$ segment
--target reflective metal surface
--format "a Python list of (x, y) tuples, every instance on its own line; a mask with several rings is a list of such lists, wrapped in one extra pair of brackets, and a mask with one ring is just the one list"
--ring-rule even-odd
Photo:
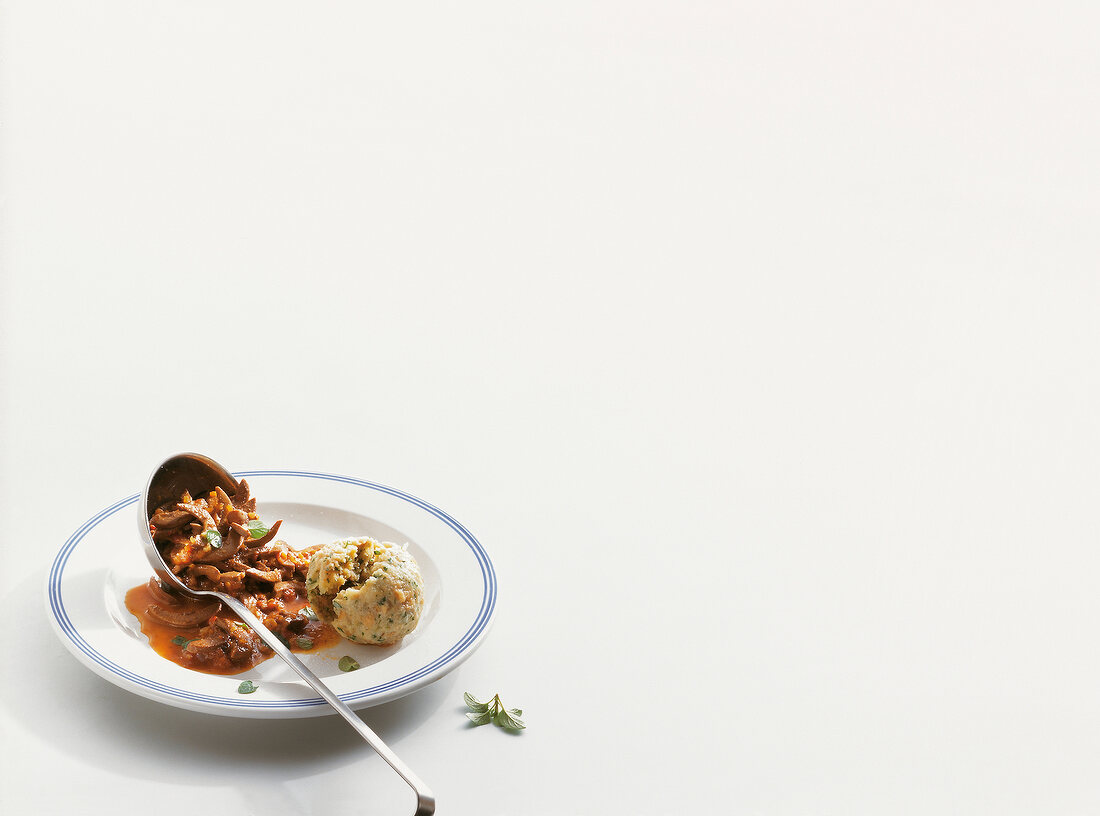
[(265, 643), (348, 722), (363, 738), (412, 788), (417, 797), (417, 807), (414, 816), (429, 816), (435, 812), (435, 799), (427, 787), (359, 717), (310, 670), (236, 598), (221, 592), (191, 590), (172, 573), (153, 540), (149, 525), (150, 519), (158, 506), (170, 501), (176, 501), (185, 490), (197, 497), (219, 486), (231, 495), (237, 490), (238, 482), (224, 467), (208, 457), (193, 453), (183, 453), (168, 458), (154, 469), (146, 485), (138, 506), (138, 523), (147, 558), (160, 580), (189, 596), (209, 596), (217, 598), (231, 609), (257, 633)]

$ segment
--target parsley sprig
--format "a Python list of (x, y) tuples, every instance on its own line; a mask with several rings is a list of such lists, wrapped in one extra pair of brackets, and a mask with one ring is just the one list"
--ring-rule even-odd
[(497, 693), (489, 702), (480, 702), (467, 691), (463, 696), (467, 706), (471, 711), (465, 715), (475, 724), (479, 726), (492, 721), (497, 725), (504, 728), (514, 730), (524, 729), (526, 726), (521, 717), (523, 713), (521, 709), (506, 709)]

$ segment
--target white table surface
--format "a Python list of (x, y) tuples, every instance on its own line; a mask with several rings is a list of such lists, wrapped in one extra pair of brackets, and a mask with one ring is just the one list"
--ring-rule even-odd
[[(104, 506), (138, 491), (157, 460), (198, 449), (236, 469), (299, 468), (359, 476), (422, 496), (465, 523), (495, 560), (501, 585), (498, 621), (482, 649), (432, 687), (363, 714), (438, 794), (439, 814), (1100, 814), (1100, 515), (1100, 151), (1100, 16), (1092, 3), (749, 3), (597, 2), (432, 4), (5, 0), (2, 9), (2, 476), (4, 650), (0, 803), (6, 813), (411, 814), (408, 791), (340, 720), (252, 721), (197, 715), (145, 701), (91, 674), (55, 638), (44, 615), (44, 571), (68, 535)], [(465, 726), (461, 692), (501, 695), (528, 715), (524, 734)]]

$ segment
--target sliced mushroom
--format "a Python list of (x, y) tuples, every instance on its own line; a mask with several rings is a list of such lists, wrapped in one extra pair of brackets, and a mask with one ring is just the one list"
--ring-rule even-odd
[(245, 570), (245, 574), (255, 579), (273, 584), (281, 581), (282, 577), (280, 573), (273, 570), (264, 572), (254, 568), (249, 568)]
[(189, 510), (167, 510), (161, 509), (156, 511), (150, 520), (150, 524), (158, 528), (158, 530), (166, 530), (178, 528), (193, 517)]
[(218, 655), (224, 655), (223, 647), (227, 641), (222, 633), (218, 631), (219, 636), (206, 636), (192, 640), (185, 648), (185, 652), (197, 657), (201, 660), (217, 659)]
[(221, 506), (227, 509), (227, 511), (232, 511), (233, 507), (232, 501), (230, 498), (220, 486), (215, 486), (215, 493)]
[(180, 502), (176, 504), (177, 510), (186, 512), (193, 516), (201, 521), (203, 525), (203, 529), (216, 528), (217, 525), (206, 507), (198, 502)]
[(249, 635), (243, 624), (235, 618), (229, 618), (220, 616), (214, 619), (214, 626), (223, 631), (230, 637), (236, 640), (247, 639)]
[(235, 524), (246, 525), (249, 520), (247, 512), (237, 509), (233, 509), (225, 516), (225, 521), (231, 524)]
[(155, 576), (150, 578), (148, 585), (149, 594), (155, 602), (164, 605), (171, 605), (179, 602), (179, 597), (171, 594), (161, 583)]
[(236, 593), (243, 589), (243, 583), (245, 575), (243, 571), (232, 571), (230, 572), (222, 572), (218, 579), (218, 587), (219, 591), (231, 593)]
[(244, 540), (250, 539), (250, 532), (246, 525), (249, 521), (248, 514), (243, 511), (237, 509), (233, 509), (225, 515), (224, 522), (229, 524), (230, 527), (238, 532)]
[(272, 594), (276, 597), (284, 600), (288, 600), (305, 595), (304, 586), (301, 582), (289, 580), (285, 580), (275, 583), (272, 590)]
[(244, 572), (250, 565), (242, 560), (241, 556), (247, 554), (248, 550), (243, 549), (225, 562), (222, 566), (224, 571), (231, 571)]
[(212, 582), (218, 582), (221, 575), (220, 569), (210, 564), (192, 564), (187, 570), (186, 575), (190, 578), (194, 579), (202, 577), (207, 579)]
[(221, 602), (215, 601), (214, 602), (196, 606), (175, 607), (152, 604), (146, 610), (147, 615), (161, 624), (176, 628), (188, 628), (200, 625), (218, 612), (221, 606)]
[(249, 547), (253, 548), (261, 546), (272, 540), (278, 531), (282, 523), (281, 519), (275, 522), (265, 535), (258, 539), (249, 540), (247, 543)]
[(235, 508), (245, 511), (247, 514), (255, 511), (256, 500), (250, 497), (250, 490), (247, 481), (242, 479), (237, 490), (232, 498), (232, 502)]
[(233, 557), (240, 548), (242, 539), (240, 535), (234, 531), (230, 531), (228, 535), (222, 539), (220, 546), (216, 547), (210, 547), (205, 551), (195, 557), (195, 561), (208, 564), (214, 564), (224, 562)]

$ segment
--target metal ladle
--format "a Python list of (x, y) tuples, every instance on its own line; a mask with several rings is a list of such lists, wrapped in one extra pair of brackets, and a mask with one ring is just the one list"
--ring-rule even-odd
[(239, 488), (236, 479), (223, 467), (207, 457), (192, 452), (171, 456), (154, 469), (142, 495), (138, 510), (141, 537), (148, 560), (160, 581), (188, 596), (211, 596), (217, 598), (250, 626), (265, 643), (362, 736), (365, 741), (410, 785), (417, 797), (417, 809), (414, 816), (429, 816), (435, 812), (435, 799), (427, 787), (361, 719), (309, 669), (237, 598), (222, 592), (193, 590), (183, 584), (169, 568), (152, 538), (149, 521), (157, 508), (168, 502), (178, 502), (185, 489), (193, 496), (201, 496), (219, 486), (232, 496)]

